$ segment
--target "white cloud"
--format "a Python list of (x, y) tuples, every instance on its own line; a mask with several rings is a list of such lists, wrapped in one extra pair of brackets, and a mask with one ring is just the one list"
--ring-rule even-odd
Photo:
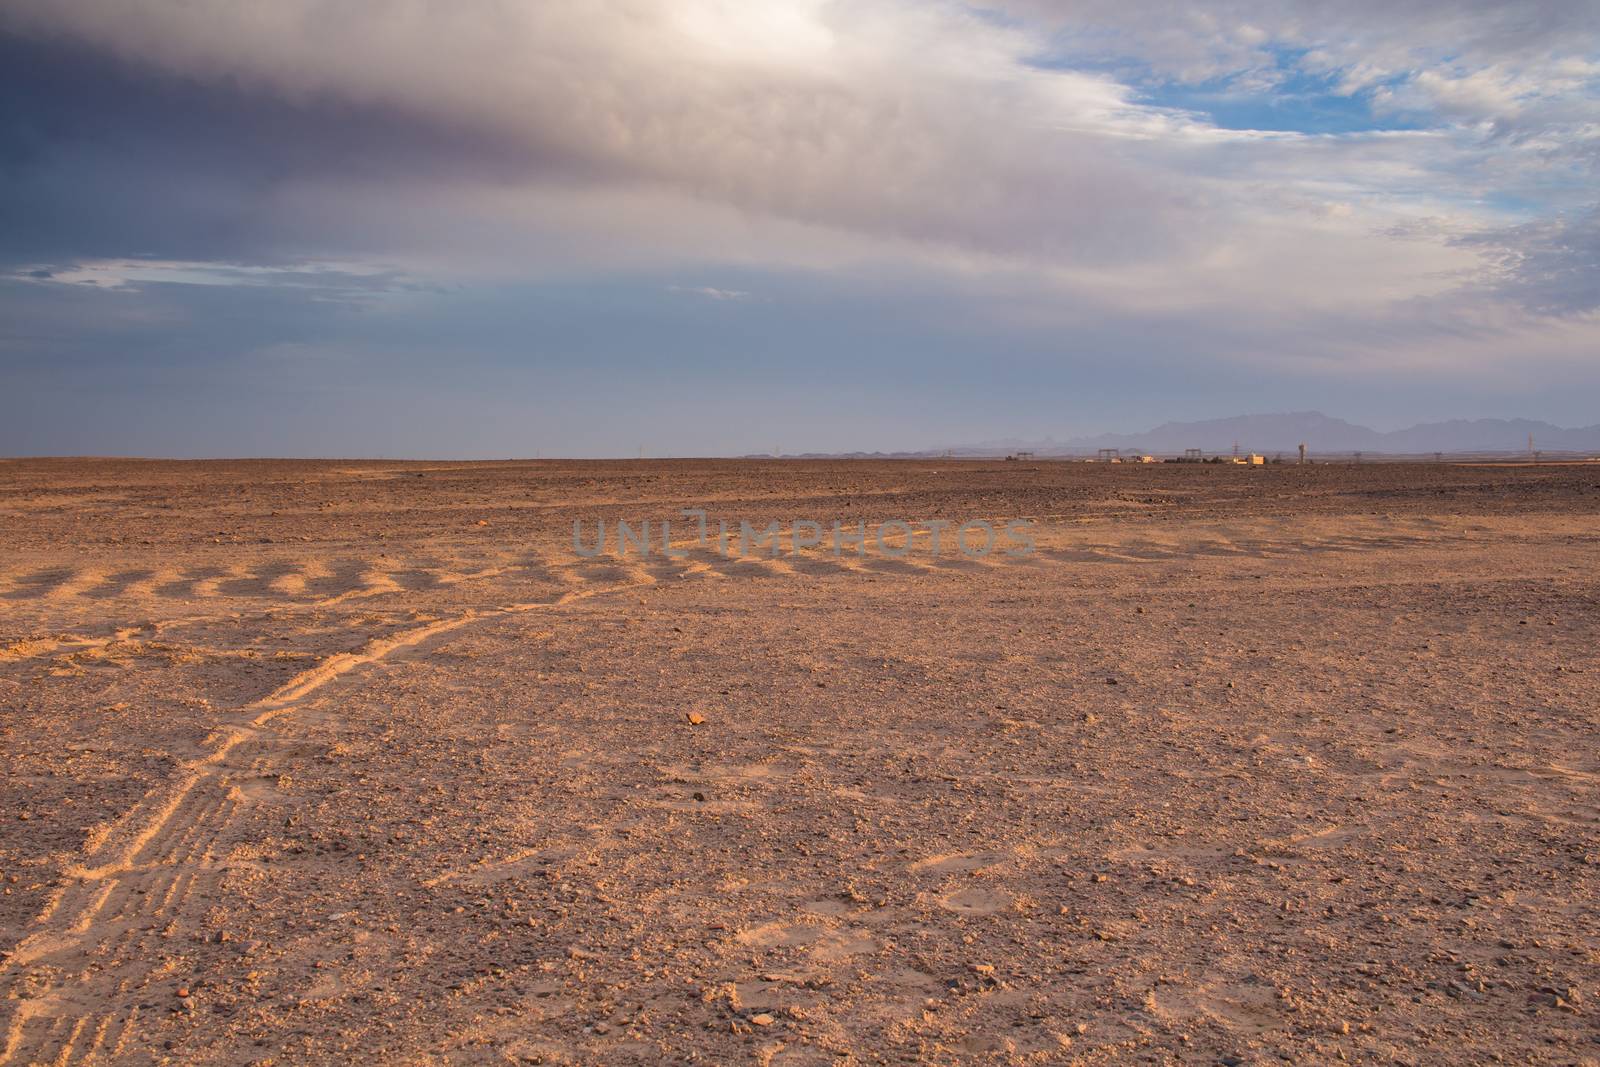
[(709, 287), (693, 287), (669, 286), (669, 292), (691, 294), (719, 301), (741, 300), (752, 295), (747, 291), (732, 289)]

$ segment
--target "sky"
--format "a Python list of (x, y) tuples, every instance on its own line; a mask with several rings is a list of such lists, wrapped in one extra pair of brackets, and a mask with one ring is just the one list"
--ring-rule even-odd
[(1455, 417), (1530, 417), (1570, 426), (1600, 424), (1600, 16), (1584, 0), (996, 0), (963, 4), (933, 0), (272, 0), (5, 0), (0, 13), (0, 455), (551, 457), (900, 450), (1142, 429), (1167, 421), (1314, 408), (1384, 430)]

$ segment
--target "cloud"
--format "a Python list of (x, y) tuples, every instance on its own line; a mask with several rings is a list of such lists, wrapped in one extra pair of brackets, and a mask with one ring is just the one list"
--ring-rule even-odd
[[(784, 2), (495, 6), (470, 10), (442, 3), (328, 5), (302, 0), (196, 9), (164, 0), (23, 2), (10, 6), (12, 28), (52, 36), (57, 85), (29, 102), (72, 134), (41, 142), (13, 193), (85, 201), (85, 174), (132, 162), (125, 181), (106, 191), (120, 218), (94, 218), (94, 233), (144, 237), (140, 207), (153, 206), (181, 240), (289, 245), (314, 237), (284, 211), (287, 198), (328, 185), (424, 185), (428, 193), (486, 183), (524, 188), (532, 198), (563, 187), (607, 188), (620, 198), (642, 188), (811, 226), (980, 254), (1111, 266), (1202, 253), (1209, 239), (1238, 225), (1256, 197), (1237, 182), (1303, 180), (1278, 164), (1293, 148), (1208, 126), (1182, 111), (1141, 104), (1132, 88), (1103, 73), (1041, 68), (1029, 61), (1041, 39), (954, 5), (872, 2), (856, 5)], [(181, 170), (190, 206), (182, 219), (159, 195), (169, 172)], [(1328, 163), (1326, 146), (1302, 146)]]
[(693, 294), (720, 301), (744, 299), (751, 295), (748, 291), (710, 287), (694, 287), (668, 286), (670, 292)]
[[(1022, 43), (990, 31), (962, 40), (963, 18), (910, 16), (903, 10), (845, 12), (830, 5), (602, 4), (586, 9), (541, 4), (465, 9), (446, 4), (328, 6), (288, 0), (264, 15), (256, 5), (217, 5), (198, 18), (191, 7), (166, 3), (69, 3), (12, 6), (11, 25), (36, 33), (49, 30), (85, 52), (71, 64), (67, 103), (98, 95), (69, 117), (92, 149), (117, 136), (105, 119), (142, 104), (145, 120), (117, 128), (157, 132), (155, 145), (134, 144), (137, 155), (190, 162), (201, 184), (221, 159), (231, 178), (267, 197), (285, 184), (337, 177), (382, 181), (466, 177), (541, 185), (563, 181), (641, 184), (802, 222), (985, 248), (1033, 246), (1105, 257), (1164, 242), (1156, 189), (1137, 207), (1128, 201), (1143, 183), (1139, 169), (1083, 139), (1135, 129), (1140, 114), (1106, 78), (1073, 74), (1018, 76), (1005, 55)], [(105, 52), (121, 60), (121, 81), (142, 79), (146, 91), (129, 96), (123, 83), (94, 92)], [(1041, 216), (1034, 206), (1042, 197), (1070, 198), (1078, 207)], [(918, 69), (901, 63), (906, 45), (922, 46)], [(150, 111), (176, 118), (180, 139)], [(1036, 113), (1042, 129), (1015, 120)]]
[(1486, 292), (1513, 300), (1534, 314), (1573, 316), (1600, 310), (1600, 204), (1574, 217), (1566, 216), (1456, 237), (1459, 244), (1482, 250), (1488, 265), (1481, 282)]
[(313, 291), (321, 298), (363, 296), (417, 287), (400, 272), (358, 264), (302, 264), (291, 266), (269, 266), (223, 263), (211, 261), (189, 262), (148, 259), (122, 259), (118, 260), (86, 260), (62, 266), (24, 268), (10, 273), (14, 279), (56, 285), (73, 285), (135, 292), (159, 285), (276, 287)]

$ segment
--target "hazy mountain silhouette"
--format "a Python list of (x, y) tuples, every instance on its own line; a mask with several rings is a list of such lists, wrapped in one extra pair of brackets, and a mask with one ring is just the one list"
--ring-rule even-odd
[(1600, 425), (1578, 428), (1564, 428), (1540, 421), (1521, 419), (1455, 420), (1423, 424), (1386, 433), (1314, 411), (1247, 415), (1192, 422), (1169, 422), (1141, 433), (1114, 433), (1030, 442), (1017, 440), (985, 442), (952, 451), (967, 454), (989, 454), (1031, 449), (1041, 454), (1090, 453), (1102, 448), (1159, 453), (1177, 453), (1196, 447), (1209, 453), (1230, 452), (1236, 444), (1244, 451), (1293, 453), (1303, 441), (1310, 452), (1415, 454), (1437, 452), (1526, 452), (1530, 433), (1538, 450), (1600, 452)]

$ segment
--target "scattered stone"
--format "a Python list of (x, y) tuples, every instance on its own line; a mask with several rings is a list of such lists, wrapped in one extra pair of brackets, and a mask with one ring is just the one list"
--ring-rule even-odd
[(749, 1021), (754, 1025), (763, 1027), (772, 1025), (775, 1021), (774, 1016), (768, 1013), (759, 1013), (750, 1017)]
[(692, 726), (702, 725), (706, 720), (704, 716), (696, 712), (688, 712), (685, 717), (688, 724)]

